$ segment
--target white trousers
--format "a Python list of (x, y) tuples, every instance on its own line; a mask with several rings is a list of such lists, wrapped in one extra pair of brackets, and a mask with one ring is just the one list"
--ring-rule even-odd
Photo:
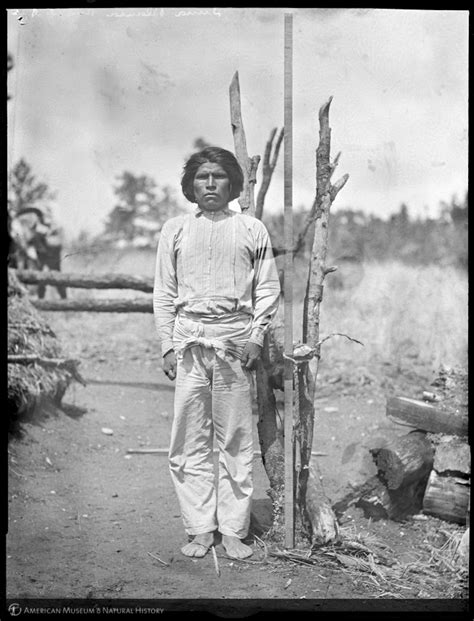
[[(231, 324), (202, 323), (178, 318), (179, 329), (175, 331), (175, 348), (178, 352), (174, 411), (169, 456), (170, 471), (180, 506), (185, 530), (188, 535), (195, 535), (219, 530), (221, 534), (244, 538), (248, 534), (251, 500), (253, 490), (252, 475), (253, 447), (251, 394), (250, 389), (251, 373), (241, 368), (240, 358), (233, 353), (224, 352), (210, 343), (218, 341), (225, 342), (237, 333), (240, 338), (237, 349), (245, 342), (245, 336), (250, 330), (249, 320), (238, 319)], [(180, 351), (176, 334), (184, 333), (198, 337), (208, 345), (190, 343)], [(217, 474), (214, 467), (213, 446), (214, 435), (218, 450), (218, 463)]]

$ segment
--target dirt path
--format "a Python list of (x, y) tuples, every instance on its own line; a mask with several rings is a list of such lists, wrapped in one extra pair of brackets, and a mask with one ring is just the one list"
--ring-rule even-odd
[[(82, 359), (81, 372), (88, 382), (86, 387), (75, 384), (68, 389), (61, 410), (48, 409), (20, 422), (19, 432), (10, 438), (8, 453), (9, 466), (7, 560), (7, 600), (46, 598), (60, 600), (111, 601), (116, 605), (135, 600), (150, 600), (166, 609), (173, 606), (183, 610), (202, 609), (236, 615), (262, 608), (323, 610), (331, 606), (331, 601), (354, 600), (387, 610), (387, 593), (406, 609), (423, 599), (426, 610), (438, 595), (441, 583), (445, 595), (455, 604), (467, 595), (441, 573), (430, 581), (416, 575), (407, 583), (386, 584), (365, 574), (327, 566), (303, 566), (269, 557), (265, 563), (263, 549), (256, 545), (252, 563), (228, 560), (221, 545), (216, 548), (221, 574), (217, 577), (211, 553), (199, 561), (182, 556), (179, 551), (185, 540), (180, 514), (168, 472), (166, 455), (126, 453), (129, 448), (167, 448), (171, 424), (173, 385), (163, 375), (150, 316), (109, 316), (50, 314), (49, 322), (71, 355)], [(314, 450), (328, 454), (317, 459), (328, 496), (333, 502), (349, 482), (366, 478), (373, 468), (367, 449), (371, 444), (400, 431), (385, 420), (385, 395), (379, 384), (351, 385), (322, 383)], [(344, 530), (381, 539), (398, 561), (408, 563), (415, 553), (426, 556), (430, 553), (424, 542), (441, 529), (448, 530), (451, 526), (432, 518), (401, 524), (387, 521), (369, 522), (358, 510), (348, 511), (341, 523)], [(270, 524), (272, 506), (266, 493), (268, 482), (259, 457), (255, 458), (254, 512), (263, 527)]]

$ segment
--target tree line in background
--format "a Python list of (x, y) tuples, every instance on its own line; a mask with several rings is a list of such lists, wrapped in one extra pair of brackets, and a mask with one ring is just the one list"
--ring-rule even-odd
[[(468, 262), (468, 192), (463, 200), (453, 197), (450, 202), (440, 202), (440, 215), (436, 218), (412, 218), (407, 204), (402, 204), (398, 212), (385, 219), (346, 207), (330, 213), (329, 225), (329, 251), (333, 260), (378, 261), (397, 260), (413, 265), (424, 265), (432, 263), (455, 266), (467, 270)], [(106, 219), (103, 232), (93, 240), (85, 232), (80, 235), (80, 244), (95, 243), (113, 244), (117, 246), (155, 247), (163, 224), (169, 218), (183, 212), (185, 208), (170, 186), (157, 184), (153, 178), (147, 175), (137, 175), (125, 170), (118, 178), (114, 191), (117, 200)], [(27, 207), (36, 207), (55, 199), (56, 195), (46, 184), (37, 180), (30, 165), (22, 158), (13, 168), (9, 177), (8, 207), (10, 216)], [(276, 251), (283, 250), (284, 230), (283, 209), (279, 214), (265, 214), (264, 219)], [(300, 207), (294, 211), (294, 232), (296, 237), (303, 230), (308, 210)], [(200, 148), (207, 143), (198, 137), (192, 147)], [(310, 248), (302, 248), (302, 254), (309, 253)]]
[[(425, 265), (433, 263), (444, 266), (449, 265), (467, 270), (468, 264), (468, 192), (462, 201), (455, 197), (449, 202), (440, 202), (440, 214), (438, 218), (414, 218), (410, 216), (409, 207), (405, 204), (401, 205), (399, 211), (385, 220), (377, 216), (348, 208), (340, 209), (330, 213), (329, 222), (329, 253), (333, 261), (343, 260), (356, 261), (385, 261), (396, 260), (413, 265)], [(283, 213), (276, 215), (266, 214), (264, 221), (268, 228), (274, 245), (277, 249), (283, 246), (284, 235), (283, 230), (284, 217)], [(303, 230), (307, 212), (304, 208), (300, 208), (294, 212), (294, 231), (296, 235)], [(306, 256), (311, 250), (306, 247), (302, 251)], [(312, 238), (310, 233), (307, 238)]]

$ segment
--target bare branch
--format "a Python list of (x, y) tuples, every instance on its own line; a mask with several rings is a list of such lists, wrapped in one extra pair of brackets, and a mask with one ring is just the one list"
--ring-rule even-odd
[(331, 103), (333, 99), (333, 96), (330, 96), (328, 100), (323, 104), (322, 105), (319, 110), (319, 119), (320, 125), (323, 125), (328, 122), (329, 108)]
[(277, 161), (279, 151), (283, 136), (283, 128), (281, 131), (276, 143), (274, 152), (272, 158), (272, 152), (273, 142), (278, 128), (274, 128), (271, 132), (268, 140), (266, 144), (263, 160), (262, 179), (256, 203), (255, 217), (261, 220), (263, 213), (263, 209), (265, 197), (268, 190)]
[(362, 346), (364, 346), (364, 344), (358, 340), (343, 333), (341, 333), (335, 332), (337, 333), (332, 333), (328, 335), (322, 339), (317, 343), (318, 347), (320, 345), (329, 339), (335, 336), (342, 336), (353, 342), (354, 342)]
[(234, 139), (235, 153), (244, 174), (244, 185), (239, 200), (242, 211), (249, 211), (250, 215), (255, 215), (254, 192), (254, 188), (256, 181), (256, 172), (260, 160), (260, 156), (255, 156), (249, 158), (247, 149), (245, 133), (242, 120), (240, 90), (238, 71), (234, 75), (229, 88), (231, 125)]
[(27, 354), (23, 355), (18, 355), (8, 354), (8, 363), (15, 364), (29, 364), (36, 363), (42, 366), (58, 368), (59, 369), (63, 369), (70, 373), (78, 382), (85, 386), (87, 385), (86, 382), (79, 373), (77, 367), (80, 364), (78, 360), (70, 359), (45, 358), (40, 356)]
[(271, 152), (275, 135), (277, 131), (277, 128), (273, 128), (270, 133), (270, 136), (266, 144), (263, 160), (263, 165), (264, 169), (270, 166), (270, 162)]
[(279, 135), (276, 143), (272, 160), (271, 165), (272, 171), (275, 169), (278, 158), (281, 145), (284, 135), (284, 128), (282, 128)]
[(333, 202), (339, 192), (344, 186), (349, 178), (349, 174), (345, 174), (333, 185), (332, 185), (330, 190), (331, 202)]
[(332, 176), (333, 172), (334, 172), (338, 165), (341, 154), (341, 152), (340, 150), (331, 164), (330, 163), (331, 171), (330, 176)]

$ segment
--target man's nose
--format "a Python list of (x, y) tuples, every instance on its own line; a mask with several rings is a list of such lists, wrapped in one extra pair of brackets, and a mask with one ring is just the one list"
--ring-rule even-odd
[(214, 178), (212, 174), (209, 174), (206, 185), (208, 187), (215, 187), (215, 182)]

